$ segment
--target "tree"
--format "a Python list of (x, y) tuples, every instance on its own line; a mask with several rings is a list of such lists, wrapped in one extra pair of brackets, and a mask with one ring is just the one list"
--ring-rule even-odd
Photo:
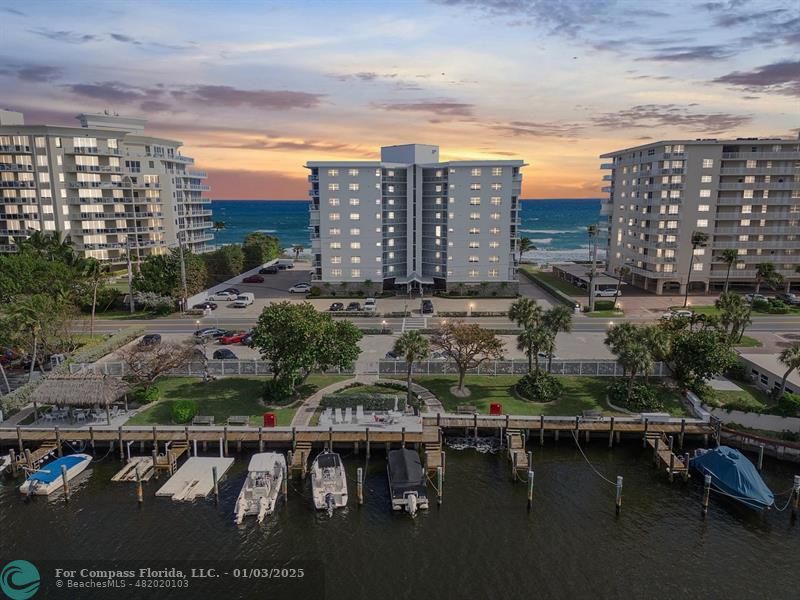
[(783, 283), (783, 277), (776, 269), (774, 264), (770, 262), (758, 264), (756, 269), (755, 288), (754, 294), (759, 294), (762, 283), (765, 284), (772, 289), (775, 289)]
[(685, 294), (683, 307), (685, 308), (688, 304), (688, 297), (696, 250), (707, 245), (709, 235), (704, 232), (694, 231), (691, 238), (692, 252), (689, 265), (685, 290)]
[(160, 376), (185, 366), (192, 360), (195, 350), (192, 340), (183, 343), (173, 342), (163, 342), (156, 345), (144, 345), (134, 342), (116, 352), (120, 359), (126, 366), (125, 380), (134, 385), (142, 388), (146, 393)]
[(787, 369), (782, 378), (781, 385), (776, 396), (779, 400), (784, 394), (788, 378), (792, 372), (800, 368), (800, 344), (786, 348), (780, 353), (779, 358), (780, 363), (787, 367)]
[(661, 354), (666, 353), (666, 344), (665, 335), (653, 326), (639, 326), (629, 323), (624, 323), (610, 327), (607, 333), (605, 343), (616, 356), (623, 369), (623, 375), (628, 375), (628, 381), (626, 398), (629, 402), (636, 374), (647, 374)]
[(430, 345), (429, 340), (418, 331), (409, 331), (402, 334), (396, 341), (394, 347), (394, 351), (396, 355), (403, 357), (406, 363), (407, 371), (407, 397), (409, 406), (412, 400), (412, 372), (414, 363), (426, 359), (430, 354)]
[(562, 305), (557, 305), (545, 312), (543, 316), (542, 323), (546, 333), (547, 363), (547, 372), (551, 372), (552, 361), (555, 348), (556, 337), (559, 332), (569, 333), (571, 330), (573, 315), (573, 310), (566, 306)]
[(596, 268), (597, 246), (597, 239), (599, 231), (597, 225), (591, 223), (587, 228), (587, 232), (589, 237), (591, 250), (591, 269), (589, 273), (589, 312), (593, 312), (595, 304), (595, 290)]
[[(202, 255), (204, 259), (207, 271), (209, 283), (218, 283), (232, 278), (243, 272), (245, 263), (245, 257), (243, 248), (237, 245), (224, 245), (213, 252)], [(262, 263), (258, 262), (254, 266)], [(254, 246), (251, 245), (251, 251)]]
[[(163, 296), (169, 296), (176, 299), (184, 297), (184, 291), (181, 274), (180, 250), (176, 248), (171, 250), (169, 254), (157, 255), (150, 255), (141, 263), (139, 271), (134, 280), (134, 289), (139, 292), (147, 292)], [(206, 289), (208, 276), (205, 261), (202, 256), (191, 253), (188, 249), (184, 249), (183, 256), (186, 273), (186, 290), (189, 296), (196, 294)]]
[(74, 290), (80, 278), (80, 274), (74, 266), (58, 260), (52, 260), (36, 252), (22, 251), (18, 253), (0, 255), (0, 302), (7, 304), (13, 303), (17, 297), (39, 293), (53, 295), (63, 289)]
[(70, 236), (58, 231), (50, 232), (34, 231), (27, 239), (23, 240), (19, 243), (19, 252), (29, 254), (55, 262), (60, 262), (68, 266), (74, 266), (79, 259), (75, 253), (72, 244)]
[(249, 270), (258, 267), (263, 264), (280, 256), (282, 250), (278, 238), (261, 232), (252, 232), (247, 234), (242, 245), (244, 270)]
[(622, 281), (625, 277), (631, 273), (631, 268), (625, 265), (618, 266), (614, 270), (618, 277), (617, 283), (615, 291), (614, 300), (612, 310), (616, 310), (616, 306), (618, 301), (619, 294)]
[(726, 334), (729, 343), (734, 344), (739, 342), (744, 334), (746, 328), (751, 322), (749, 307), (741, 295), (727, 292), (723, 292), (715, 303), (716, 308), (720, 310), (719, 324), (721, 328)]
[(729, 288), (729, 283), (730, 273), (733, 266), (738, 260), (738, 250), (731, 248), (722, 251), (720, 255), (721, 261), (728, 266), (727, 267), (724, 289), (724, 293), (727, 293)]
[(523, 297), (513, 302), (509, 309), (508, 318), (524, 330), (518, 336), (518, 349), (525, 352), (528, 360), (528, 373), (533, 372), (533, 357), (537, 355), (536, 368), (536, 373), (539, 373), (538, 354), (539, 349), (545, 346), (547, 342), (542, 325), (543, 309), (534, 299)]
[[(13, 346), (12, 322), (9, 319), (0, 317), (0, 358), (5, 349)], [(2, 359), (0, 361), (0, 376), (2, 379), (6, 389), (6, 393), (11, 393), (11, 390), (5, 369), (4, 368)]]
[(459, 373), (458, 390), (464, 393), (464, 378), (467, 370), (480, 366), (483, 362), (493, 359), (499, 359), (502, 355), (503, 342), (492, 332), (473, 323), (468, 324), (461, 321), (443, 323), (431, 339), (431, 345), (446, 354), (456, 365)]
[(524, 253), (530, 250), (537, 250), (536, 246), (533, 244), (532, 240), (526, 237), (524, 237), (519, 239), (519, 245), (518, 243), (519, 251), (519, 258), (518, 263), (521, 263)]
[(94, 337), (94, 325), (97, 301), (97, 295), (98, 289), (106, 279), (109, 271), (108, 265), (104, 265), (94, 258), (87, 258), (82, 263), (82, 275), (91, 287), (91, 306), (90, 329), (90, 336)]
[(214, 221), (213, 224), (213, 229), (216, 231), (220, 231), (225, 229), (226, 225), (224, 221)]
[(724, 372), (736, 363), (738, 358), (730, 343), (725, 332), (712, 329), (706, 329), (697, 331), (685, 330), (673, 333), (671, 340), (671, 346), (667, 362), (673, 374), (674, 379), (685, 388), (696, 389), (705, 381)]
[(305, 249), (303, 245), (298, 244), (292, 247), (292, 251), (293, 251), (295, 256), (295, 260), (298, 260), (300, 255)]

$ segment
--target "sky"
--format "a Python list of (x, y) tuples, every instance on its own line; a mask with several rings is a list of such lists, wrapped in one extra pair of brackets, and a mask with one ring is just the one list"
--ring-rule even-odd
[(306, 160), (377, 160), (382, 144), (438, 143), (443, 160), (524, 158), (523, 197), (577, 198), (601, 196), (600, 153), (663, 139), (797, 136), (800, 125), (800, 2), (789, 0), (660, 1), (634, 0), (364, 0), (259, 2), (153, 1), (0, 1), (0, 107), (25, 112), (27, 124), (75, 124), (76, 113), (108, 111), (147, 118), (149, 133), (184, 141), (183, 153), (195, 157), (197, 167), (208, 172), (213, 199), (307, 199)]

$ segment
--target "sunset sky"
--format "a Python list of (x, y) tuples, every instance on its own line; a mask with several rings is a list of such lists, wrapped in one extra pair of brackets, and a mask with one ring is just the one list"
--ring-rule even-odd
[(77, 112), (109, 110), (147, 118), (150, 134), (180, 139), (200, 169), (208, 170), (213, 198), (307, 198), (305, 160), (376, 159), (380, 145), (418, 142), (441, 145), (443, 159), (521, 158), (527, 161), (523, 197), (599, 197), (601, 184), (598, 154), (655, 139), (681, 137), (796, 136), (800, 117), (800, 2), (755, 0), (647, 2), (643, 0), (464, 0), (228, 2), (45, 2), (0, 0), (0, 107), (24, 111), (27, 123), (74, 124)]

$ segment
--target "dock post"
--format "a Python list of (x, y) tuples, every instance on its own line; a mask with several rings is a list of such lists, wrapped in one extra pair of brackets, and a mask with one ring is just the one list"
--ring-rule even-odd
[(228, 445), (228, 428), (226, 424), (223, 429), (224, 450), (224, 454), (220, 455), (223, 456), (228, 456), (229, 452)]
[(763, 442), (759, 444), (757, 468), (760, 473), (762, 470), (763, 464), (763, 460), (765, 445)]
[(332, 426), (329, 426), (328, 445), (328, 450), (333, 453), (333, 430)]
[(263, 452), (264, 448), (263, 433), (263, 426), (259, 426), (258, 431), (258, 443), (259, 453)]
[(659, 447), (661, 439), (659, 438), (655, 438), (654, 443), (654, 453), (653, 460), (654, 466), (658, 466), (659, 456)]
[(587, 430), (585, 430), (585, 442), (587, 445), (590, 441), (590, 432), (587, 428)]
[(290, 449), (290, 451), (287, 451), (286, 457), (287, 465), (287, 478), (293, 464), (293, 453)]
[(708, 448), (708, 442), (709, 440), (708, 433), (705, 433), (704, 436), (704, 447)]
[(436, 417), (436, 424), (437, 428), (441, 428), (441, 413), (437, 412)]
[(707, 474), (704, 477), (704, 487), (702, 503), (702, 513), (703, 517), (706, 517), (708, 510), (710, 492), (711, 480), (711, 475)]
[(406, 428), (402, 426), (401, 433), (401, 448), (405, 448), (406, 440)]
[(685, 418), (681, 420), (681, 427), (678, 441), (679, 447), (682, 451), (684, 444), (684, 439), (686, 422)]
[(158, 480), (157, 458), (157, 449), (154, 448), (152, 451), (152, 461), (154, 473), (154, 477)]
[(474, 439), (477, 440), (478, 436), (478, 425), (477, 423), (478, 415), (476, 411), (474, 414), (473, 412), (473, 423), (474, 435)]
[(187, 452), (189, 451), (190, 439), (189, 430), (188, 426), (184, 426), (184, 440), (187, 447)]
[(528, 464), (528, 469), (532, 469), (532, 451), (528, 451), (527, 454), (527, 460), (528, 458), (527, 466)]
[(616, 515), (619, 515), (621, 511), (622, 500), (623, 480), (623, 476), (617, 476), (616, 481), (616, 486), (615, 509)]
[(193, 442), (193, 453), (192, 455), (196, 457), (198, 456), (197, 443), (197, 439), (194, 439)]
[(30, 450), (26, 448), (24, 452), (25, 454), (26, 463), (29, 471), (33, 472), (33, 461)]
[(56, 444), (57, 453), (59, 457), (63, 456), (61, 436), (60, 430), (58, 426), (55, 426)]
[(683, 476), (684, 482), (688, 482), (689, 476), (689, 471), (690, 455), (688, 452), (684, 454), (684, 465), (686, 468), (683, 473)]
[(668, 435), (668, 443), (669, 449), (672, 453), (673, 450), (674, 444), (674, 438), (671, 434), (669, 437)]
[(369, 431), (369, 427), (365, 427), (366, 449), (366, 458), (367, 462), (369, 461), (370, 457), (370, 442)]
[(12, 447), (9, 451), (9, 460), (10, 460), (9, 464), (11, 468), (11, 472), (13, 477), (17, 476), (18, 467), (17, 465), (15, 452)]
[(798, 513), (798, 509), (800, 509), (800, 475), (795, 475), (793, 483), (793, 496), (791, 516), (791, 522), (794, 523), (796, 522)]
[(292, 426), (292, 451), (295, 451), (296, 447), (296, 427)]
[(137, 500), (140, 507), (143, 503), (143, 489), (140, 470), (139, 464), (137, 464), (136, 469), (136, 474), (137, 496)]
[(242, 446), (243, 440), (242, 442), (242, 437), (240, 436), (236, 443), (236, 450), (237, 454), (241, 454), (242, 450)]
[(288, 501), (288, 465), (284, 465), (283, 469), (282, 488), (282, 493), (284, 497), (284, 502)]
[(363, 468), (358, 466), (357, 471), (357, 499), (358, 505), (363, 505)]
[(673, 482), (674, 478), (674, 461), (675, 457), (674, 453), (670, 453), (670, 462), (669, 467), (668, 478), (670, 482)]
[(560, 433), (559, 429), (556, 429), (554, 432), (554, 441), (557, 442), (559, 441), (559, 437)]
[(609, 437), (608, 442), (608, 447), (611, 448), (613, 447), (614, 439), (614, 433), (615, 419), (613, 415), (610, 419)]
[(647, 436), (649, 423), (649, 419), (646, 418), (645, 420), (643, 437), (642, 440), (642, 447), (646, 449), (647, 443)]
[(212, 468), (213, 490), (216, 502), (219, 503), (219, 494), (218, 477), (218, 473), (217, 466), (213, 466)]
[(16, 431), (18, 446), (18, 451), (21, 456), (24, 452), (23, 440), (22, 435), (21, 428), (22, 427), (18, 426), (16, 427)]
[(69, 481), (68, 482), (67, 470), (66, 465), (61, 464), (61, 476), (63, 484), (64, 492), (64, 496), (65, 502), (68, 502), (70, 498)]
[(515, 451), (512, 456), (512, 480), (516, 482), (517, 476), (517, 454)]
[(540, 419), (539, 438), (540, 446), (544, 446), (544, 415), (540, 415)]
[(306, 470), (307, 466), (307, 462), (306, 464), (307, 458), (305, 452), (306, 451), (301, 451), (300, 457), (301, 459), (301, 479), (305, 479), (307, 472)]
[(438, 465), (437, 470), (437, 500), (439, 505), (441, 505), (443, 500), (443, 480), (444, 482), (443, 473), (443, 467)]
[(154, 449), (158, 450), (158, 446), (157, 431), (156, 426), (152, 426), (152, 440)]
[(441, 458), (440, 462), (442, 469), (442, 481), (444, 481), (444, 479), (446, 472), (446, 455), (444, 450), (442, 450), (441, 453)]
[(529, 511), (531, 509), (534, 495), (534, 473), (533, 469), (529, 465), (528, 476), (528, 486), (527, 507)]
[(89, 426), (89, 429), (90, 443), (93, 456), (95, 453), (95, 443), (93, 426)]
[(576, 439), (578, 436), (579, 428), (580, 418), (581, 417), (577, 416), (575, 418), (575, 425)]

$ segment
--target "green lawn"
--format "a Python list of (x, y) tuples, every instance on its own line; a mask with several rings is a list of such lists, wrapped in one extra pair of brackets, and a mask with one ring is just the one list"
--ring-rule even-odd
[(198, 414), (215, 417), (216, 424), (224, 424), (229, 415), (248, 415), (252, 425), (260, 425), (263, 412), (273, 412), (277, 414), (278, 425), (289, 425), (301, 401), (319, 389), (349, 377), (336, 375), (311, 375), (305, 384), (299, 388), (299, 399), (290, 406), (272, 409), (264, 406), (259, 402), (266, 377), (223, 377), (204, 384), (199, 378), (183, 377), (169, 377), (160, 379), (157, 384), (161, 394), (161, 400), (133, 417), (126, 424), (137, 425), (171, 424), (171, 408), (173, 402), (183, 399), (192, 399), (198, 402)]
[(577, 297), (586, 296), (587, 294), (586, 290), (579, 288), (568, 283), (555, 275), (551, 272), (545, 272), (537, 270), (529, 266), (522, 266), (521, 268), (531, 275), (544, 281), (560, 291), (568, 295)]
[(719, 406), (723, 407), (728, 404), (733, 403), (737, 404), (737, 407), (757, 409), (761, 409), (765, 406), (772, 404), (771, 400), (767, 394), (758, 388), (752, 385), (738, 381), (734, 382), (742, 388), (742, 390), (736, 391), (730, 391), (712, 390), (705, 395), (704, 401), (713, 406)]
[(610, 318), (623, 317), (625, 312), (618, 310), (614, 311), (610, 310), (601, 310), (597, 311), (583, 313), (588, 317), (603, 318)]
[(743, 347), (761, 347), (762, 343), (758, 340), (752, 337), (746, 335), (734, 346)]
[[(688, 308), (694, 312), (705, 315), (720, 315), (720, 311), (715, 305), (699, 305), (695, 306), (691, 305)], [(784, 314), (777, 314), (759, 310), (753, 309), (752, 313), (756, 316), (793, 316), (800, 315), (800, 308), (796, 307), (788, 307), (789, 311)], [(670, 307), (679, 309), (684, 307)]]
[[(620, 415), (605, 404), (606, 388), (611, 382), (613, 378), (584, 376), (558, 376), (565, 389), (561, 399), (552, 403), (541, 404), (522, 400), (514, 395), (512, 388), (520, 376), (510, 375), (487, 376), (467, 375), (465, 383), (472, 393), (469, 398), (457, 398), (450, 393), (450, 388), (457, 384), (457, 377), (452, 375), (415, 376), (414, 380), (434, 393), (442, 402), (446, 410), (454, 411), (459, 404), (473, 405), (482, 413), (488, 413), (490, 403), (499, 402), (503, 405), (503, 411), (507, 414), (568, 416), (579, 415), (585, 410), (600, 410), (607, 415)], [(659, 388), (659, 393), (664, 401), (668, 411), (673, 414), (684, 414), (683, 408), (675, 394), (667, 390)]]

